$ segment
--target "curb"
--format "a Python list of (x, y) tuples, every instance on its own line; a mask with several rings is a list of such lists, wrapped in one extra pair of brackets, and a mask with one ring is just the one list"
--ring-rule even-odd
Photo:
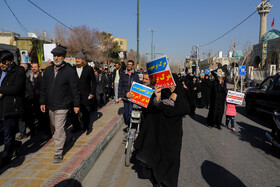
[[(65, 180), (69, 179), (73, 179), (80, 182), (83, 180), (94, 164), (103, 150), (123, 124), (123, 115), (116, 115), (102, 130), (91, 139), (78, 151), (71, 157), (71, 159), (66, 162), (62, 168), (58, 170), (55, 174), (44, 183), (43, 186), (53, 186)], [(71, 185), (65, 181), (60, 186), (66, 186)], [(111, 102), (106, 108), (114, 102)]]

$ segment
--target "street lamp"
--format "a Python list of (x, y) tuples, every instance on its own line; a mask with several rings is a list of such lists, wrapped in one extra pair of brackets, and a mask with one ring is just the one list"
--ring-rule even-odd
[(155, 59), (154, 58), (153, 53), (153, 47), (154, 49), (153, 42), (153, 32), (156, 32), (158, 30), (156, 29), (147, 29), (148, 31), (152, 33), (152, 37), (151, 46), (151, 60)]

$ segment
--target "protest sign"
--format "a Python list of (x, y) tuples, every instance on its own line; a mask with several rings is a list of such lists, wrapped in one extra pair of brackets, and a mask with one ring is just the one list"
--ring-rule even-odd
[(227, 96), (226, 101), (229, 103), (240, 105), (242, 105), (242, 103), (244, 99), (244, 93), (243, 93), (232, 91), (229, 90)]
[(56, 44), (43, 44), (44, 52), (44, 61), (48, 61), (49, 60), (53, 61), (53, 54), (51, 52), (56, 46)]
[(161, 88), (165, 88), (169, 87), (176, 86), (176, 85), (170, 70), (169, 64), (167, 61), (167, 60), (166, 56), (164, 56), (147, 63), (146, 65), (147, 69), (150, 79), (151, 85), (158, 85), (160, 89)]
[(133, 94), (133, 98), (128, 100), (130, 101), (146, 108), (147, 108), (151, 97), (154, 91), (150, 87), (134, 82), (133, 81), (130, 92)]

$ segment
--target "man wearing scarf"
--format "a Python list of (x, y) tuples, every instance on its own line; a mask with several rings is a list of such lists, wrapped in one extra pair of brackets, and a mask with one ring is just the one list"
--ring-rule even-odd
[(55, 130), (54, 134), (55, 154), (53, 159), (53, 163), (60, 163), (63, 159), (63, 150), (64, 144), (66, 140), (66, 121), (69, 110), (73, 107), (75, 114), (79, 113), (80, 99), (79, 82), (77, 74), (73, 69), (72, 66), (64, 61), (66, 54), (66, 48), (60, 45), (59, 45), (50, 52), (53, 54), (53, 65), (46, 68), (44, 73), (40, 90), (40, 107), (42, 112), (45, 113), (48, 108), (51, 122)]
[(80, 91), (81, 103), (80, 110), (82, 114), (82, 122), (81, 127), (83, 130), (87, 130), (87, 134), (89, 134), (92, 130), (92, 124), (94, 120), (94, 113), (96, 106), (94, 108), (94, 100), (96, 88), (96, 78), (95, 78), (93, 69), (89, 66), (87, 64), (85, 59), (86, 59), (85, 55), (80, 51), (76, 56), (74, 67), (79, 79), (79, 87)]

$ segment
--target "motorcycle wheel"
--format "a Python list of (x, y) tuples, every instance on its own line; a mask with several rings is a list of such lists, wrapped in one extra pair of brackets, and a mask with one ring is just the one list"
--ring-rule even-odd
[(128, 145), (126, 150), (125, 161), (125, 166), (128, 166), (126, 167), (130, 166), (130, 162), (132, 151), (133, 143), (133, 139), (132, 138), (128, 138)]

